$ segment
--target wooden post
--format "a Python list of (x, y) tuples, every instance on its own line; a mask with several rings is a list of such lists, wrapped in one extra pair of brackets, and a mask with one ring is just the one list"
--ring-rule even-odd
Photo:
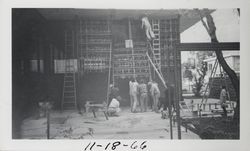
[(185, 123), (185, 130), (186, 134), (188, 131), (187, 127), (187, 123)]
[(168, 99), (169, 103), (168, 101), (169, 105), (168, 109), (169, 111), (169, 116), (170, 130), (170, 139), (173, 139), (173, 135), (172, 122), (172, 99), (174, 99), (170, 97), (174, 95), (171, 95), (171, 90), (172, 92), (171, 88), (173, 87), (168, 87), (168, 89), (167, 87), (165, 91), (167, 91), (164, 93), (167, 93)]
[[(110, 100), (109, 96), (110, 92), (110, 82), (111, 70), (112, 56), (112, 47), (111, 49), (112, 43), (110, 43), (110, 47), (109, 58), (109, 69), (108, 73), (109, 71), (108, 76), (108, 85), (106, 98), (107, 108), (109, 104), (109, 98)], [(114, 85), (114, 80), (113, 83)]]
[(199, 117), (201, 117), (201, 108), (200, 104), (197, 104), (197, 109)]
[(40, 63), (41, 49), (41, 42), (40, 38), (37, 38), (37, 48), (36, 46), (37, 50), (37, 72), (40, 73)]
[[(180, 106), (179, 102), (182, 101), (182, 97), (181, 82), (181, 63), (181, 58), (180, 51), (175, 51), (178, 50), (175, 43), (173, 43), (173, 40), (175, 40), (172, 34), (170, 34), (170, 35), (171, 47), (172, 45), (174, 52), (173, 50), (174, 62), (174, 73), (175, 89), (175, 93), (176, 111), (176, 115), (177, 127), (178, 139), (181, 139), (181, 125), (180, 110)], [(177, 26), (177, 24), (170, 24), (170, 33), (172, 32), (177, 33), (176, 37), (180, 36), (178, 35), (179, 33), (178, 28), (177, 29), (178, 32), (176, 32), (173, 29), (174, 26)], [(180, 42), (180, 38), (176, 39), (178, 44)], [(180, 16), (178, 16), (178, 23), (180, 18)], [(179, 61), (178, 59), (179, 57)]]
[(108, 120), (108, 116), (106, 111), (103, 111), (105, 116), (106, 120)]
[(92, 109), (92, 110), (94, 117), (95, 118), (96, 118), (95, 109)]
[(50, 111), (48, 107), (49, 106), (46, 106), (46, 110), (47, 124), (47, 139), (50, 139)]
[(132, 52), (132, 57), (133, 71), (133, 78), (135, 79), (136, 78), (135, 71), (135, 65), (134, 52), (133, 45), (132, 36), (132, 30), (131, 23), (130, 19), (128, 19), (128, 23), (129, 35), (129, 40), (131, 40), (132, 42), (132, 48), (130, 48)]

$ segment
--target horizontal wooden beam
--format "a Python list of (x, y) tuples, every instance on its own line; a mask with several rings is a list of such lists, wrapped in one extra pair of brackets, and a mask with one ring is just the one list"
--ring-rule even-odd
[(177, 49), (177, 50), (182, 51), (216, 51), (220, 50), (225, 51), (239, 51), (240, 49), (240, 43), (238, 42), (221, 42), (219, 43), (180, 43), (176, 45)]

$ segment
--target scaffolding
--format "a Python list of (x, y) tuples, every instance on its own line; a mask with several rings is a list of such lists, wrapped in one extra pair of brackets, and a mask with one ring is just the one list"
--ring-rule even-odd
[[(131, 46), (127, 47), (124, 43), (116, 43), (112, 44), (112, 34), (109, 20), (79, 20), (79, 28), (77, 45), (78, 45), (78, 73), (99, 72), (109, 72), (108, 83), (111, 83), (111, 76), (113, 83), (119, 78), (132, 78), (139, 77), (151, 79), (151, 66), (154, 66), (155, 71), (159, 71), (160, 79), (162, 82), (167, 80), (168, 84), (174, 84), (174, 99), (178, 108), (179, 101), (181, 100), (181, 75), (180, 52), (176, 48), (176, 44), (180, 43), (179, 30), (179, 20), (178, 16), (165, 19), (151, 19), (152, 29), (155, 35), (155, 39), (152, 41), (137, 41), (138, 39), (132, 37), (131, 23), (129, 19), (129, 39), (125, 42), (131, 42)], [(148, 53), (149, 45), (150, 42), (150, 50), (153, 54)], [(157, 82), (160, 83), (159, 79), (152, 79)], [(165, 87), (160, 89), (164, 91)]]
[(140, 48), (134, 48), (133, 51), (134, 51), (132, 54), (132, 50), (129, 48), (116, 48), (114, 49), (113, 58), (113, 74), (114, 78), (112, 79), (121, 78), (133, 78), (134, 76), (135, 75), (139, 77), (145, 77), (149, 78), (151, 73), (150, 72), (150, 64), (148, 59), (146, 55), (147, 49), (146, 47), (142, 47)]
[[(181, 90), (181, 60), (180, 61), (181, 57), (180, 51), (177, 50), (176, 45), (176, 44), (180, 43), (179, 21), (179, 20), (178, 16), (172, 18), (161, 20), (160, 21), (159, 25), (160, 31), (160, 40), (159, 38), (160, 43), (161, 69), (162, 74), (164, 75), (165, 80), (167, 75), (167, 80), (168, 86), (171, 85), (174, 87), (174, 99), (176, 110), (177, 123), (178, 123), (177, 127), (178, 131), (178, 139), (181, 139), (180, 124), (180, 113), (179, 109), (180, 107), (180, 103), (178, 102), (182, 101)], [(170, 124), (172, 124), (172, 119), (173, 113), (169, 111), (170, 117)], [(172, 132), (171, 134), (171, 140), (173, 137)]]
[(81, 73), (88, 72), (101, 72), (105, 71), (110, 68), (108, 67), (110, 66), (109, 61), (109, 54), (112, 48), (111, 32), (110, 27), (110, 22), (107, 20), (80, 20), (79, 39), (79, 60), (80, 66), (79, 64), (80, 71)]

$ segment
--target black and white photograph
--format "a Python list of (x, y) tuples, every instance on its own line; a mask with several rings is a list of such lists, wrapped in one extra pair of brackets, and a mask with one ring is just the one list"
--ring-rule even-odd
[(58, 8), (12, 8), (12, 138), (17, 139), (144, 139), (239, 139), (239, 117), (240, 41), (240, 8), (224, 9), (178, 9), (144, 10)]
[(219, 2), (212, 1), (196, 2), (192, 0), (177, 0), (173, 2), (158, 0), (119, 1), (108, 0), (91, 2), (75, 0), (71, 2), (65, 1), (57, 2), (53, 0), (36, 1), (24, 0), (23, 2), (0, 0), (0, 18), (1, 22), (0, 33), (0, 54), (1, 75), (0, 104), (0, 150), (13, 151), (46, 150), (109, 151), (145, 151), (168, 150), (172, 151), (191, 150), (238, 150), (242, 151), (249, 150), (247, 141), (250, 137), (249, 94), (249, 44), (250, 26), (248, 6), (249, 2), (242, 0), (235, 2), (231, 0)]

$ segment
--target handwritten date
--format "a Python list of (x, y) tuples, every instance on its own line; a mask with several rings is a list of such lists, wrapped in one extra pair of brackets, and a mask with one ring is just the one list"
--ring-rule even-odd
[(97, 150), (102, 149), (106, 151), (119, 150), (119, 147), (124, 146), (122, 147), (126, 147), (131, 150), (143, 150), (147, 148), (147, 144), (146, 146), (147, 141), (144, 141), (140, 143), (141, 142), (135, 141), (130, 144), (124, 144), (120, 141), (113, 141), (115, 142), (110, 142), (106, 144), (102, 145), (104, 144), (99, 144), (96, 142), (91, 142), (85, 147), (84, 151), (93, 151)]

